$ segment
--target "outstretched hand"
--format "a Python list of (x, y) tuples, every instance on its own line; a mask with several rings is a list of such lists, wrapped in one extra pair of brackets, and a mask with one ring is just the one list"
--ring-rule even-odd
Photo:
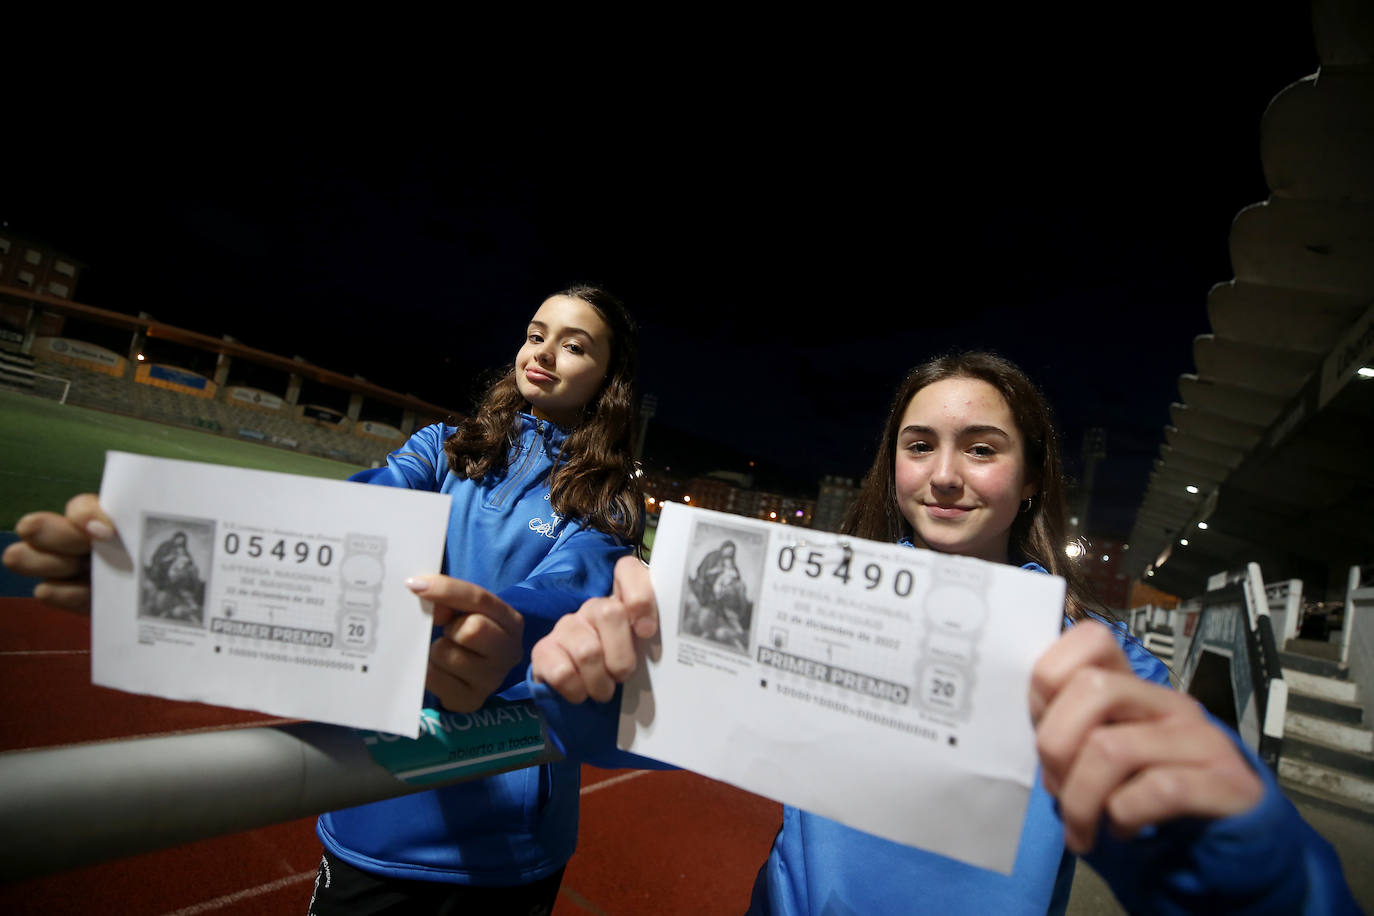
[(447, 710), (466, 713), (479, 709), (523, 656), (522, 638), (524, 623), (522, 615), (492, 593), (472, 583), (442, 575), (413, 577), (406, 581), (407, 588), (433, 603), (433, 623), (443, 628), (443, 634), (431, 644), (425, 688), (437, 696)]
[(546, 683), (570, 702), (579, 703), (591, 698), (603, 703), (611, 700), (619, 683), (623, 683), (637, 667), (636, 638), (649, 638), (657, 632), (658, 612), (647, 567), (635, 557), (628, 556), (619, 560), (614, 571), (612, 594), (608, 597), (588, 599), (576, 612), (560, 618), (549, 635), (540, 640), (532, 649), (532, 673), (536, 681)]
[(93, 541), (112, 539), (115, 533), (113, 523), (100, 507), (97, 494), (86, 493), (75, 496), (67, 503), (64, 513), (34, 512), (21, 517), (14, 528), (20, 540), (7, 547), (3, 555), (4, 565), (17, 574), (43, 579), (34, 589), (34, 597), (50, 605), (89, 614), (91, 600), (90, 577), (90, 555)]
[(1186, 695), (1138, 678), (1109, 628), (1089, 620), (1075, 625), (1040, 658), (1033, 670), (1029, 697), (1045, 789), (1058, 800), (1068, 849), (1078, 855), (1091, 851), (1102, 822), (1117, 836), (1133, 836), (1143, 827), (1182, 817), (1220, 818), (1243, 813), (1258, 804), (1264, 792), (1262, 782), (1227, 734), (1208, 719), (1199, 703)]

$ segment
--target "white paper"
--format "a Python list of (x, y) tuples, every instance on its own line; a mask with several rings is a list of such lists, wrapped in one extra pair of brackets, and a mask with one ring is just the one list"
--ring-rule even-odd
[(99, 500), (116, 524), (118, 540), (96, 544), (92, 567), (92, 682), (127, 691), (417, 737), (432, 623), (429, 607), (402, 585), (406, 577), (439, 572), (451, 500), (442, 494), (108, 452)]
[(623, 693), (618, 745), (883, 837), (1004, 873), (1011, 872), (1037, 762), (1028, 707), (1029, 675), (1035, 661), (1060, 634), (1066, 586), (1061, 578), (1002, 565), (742, 518), (669, 503), (659, 517), (650, 570), (661, 617), (660, 633)]

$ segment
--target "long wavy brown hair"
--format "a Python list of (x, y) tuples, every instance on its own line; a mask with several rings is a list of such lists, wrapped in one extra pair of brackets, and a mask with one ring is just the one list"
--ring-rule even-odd
[(1066, 614), (1080, 620), (1090, 612), (1110, 619), (1112, 615), (1095, 599), (1078, 565), (1066, 556), (1065, 487), (1059, 441), (1050, 406), (1038, 387), (1012, 362), (991, 352), (969, 351), (937, 357), (913, 368), (895, 394), (875, 461), (863, 481), (858, 498), (844, 521), (843, 533), (891, 543), (907, 537), (918, 547), (926, 546), (899, 510), (895, 485), (895, 461), (901, 421), (909, 403), (918, 391), (933, 383), (952, 378), (978, 379), (993, 386), (1009, 406), (1023, 443), (1023, 457), (1029, 479), (1037, 485), (1029, 510), (1017, 514), (1009, 537), (1009, 554), (1019, 562), (1033, 561), (1067, 581)]
[[(584, 407), (582, 419), (570, 430), (549, 481), (552, 511), (618, 537), (640, 549), (644, 525), (644, 506), (633, 457), (633, 438), (637, 426), (638, 408), (635, 386), (638, 364), (637, 327), (622, 301), (600, 287), (580, 284), (550, 295), (577, 298), (591, 306), (611, 330), (611, 355), (605, 378), (597, 394)], [(463, 419), (444, 445), (453, 473), (475, 480), (504, 471), (509, 462), (516, 414), (531, 408), (517, 388), (514, 362), (488, 388), (474, 416)]]

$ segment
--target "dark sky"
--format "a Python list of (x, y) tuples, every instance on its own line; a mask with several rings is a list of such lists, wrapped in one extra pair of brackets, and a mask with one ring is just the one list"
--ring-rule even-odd
[(668, 448), (686, 434), (730, 445), (764, 472), (807, 488), (823, 473), (862, 474), (894, 387), (909, 366), (949, 347), (993, 347), (1021, 363), (1044, 387), (1057, 408), (1072, 467), (1086, 427), (1106, 427), (1108, 456), (1098, 469), (1094, 528), (1126, 533), (1183, 373), (1193, 371), (1192, 337), (1207, 332), (1207, 289), (1232, 277), (1226, 234), (1238, 210), (1267, 196), (1259, 156), (1260, 117), (1272, 96), (1318, 67), (1306, 4), (1220, 4), (1167, 17), (1152, 7), (1101, 13), (1026, 14), (1019, 22), (986, 12), (941, 22), (763, 23), (751, 35), (670, 46), (653, 36), (622, 57), (605, 46), (528, 48), (493, 72), (436, 61), (432, 73), (348, 67), (346, 54), (279, 81), (241, 70), (202, 81), (175, 102), (164, 81), (96, 95), (61, 142), (37, 135), (16, 149), (0, 189), (0, 219), (86, 262), (78, 299), (290, 354), (458, 409), (468, 408), (479, 374), (513, 358), (528, 317), (544, 295), (574, 281), (601, 282), (625, 299), (642, 322), (643, 390), (659, 399), (646, 454), (651, 464), (692, 459)]

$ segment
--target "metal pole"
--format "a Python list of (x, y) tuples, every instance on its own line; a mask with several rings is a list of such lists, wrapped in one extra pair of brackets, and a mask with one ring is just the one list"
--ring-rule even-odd
[[(439, 783), (417, 786), (401, 781), (372, 759), (357, 731), (314, 722), (11, 752), (0, 754), (0, 880), (13, 880), (58, 871), (228, 833), (246, 830), (436, 787)], [(467, 774), (445, 785), (561, 758), (552, 748), (533, 760)]]

